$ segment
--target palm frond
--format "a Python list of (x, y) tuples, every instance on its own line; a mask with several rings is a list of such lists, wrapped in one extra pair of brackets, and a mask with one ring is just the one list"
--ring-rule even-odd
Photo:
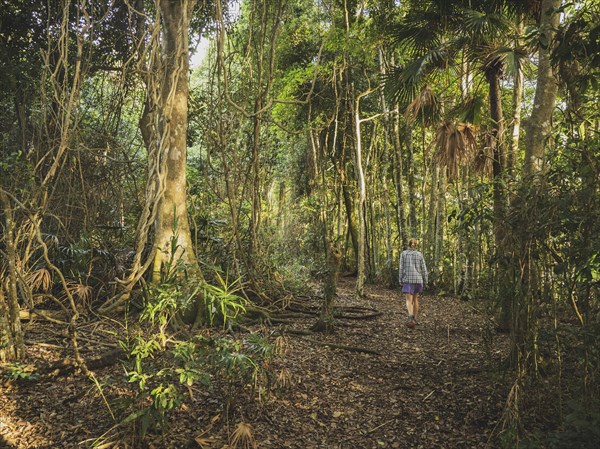
[(404, 65), (398, 66), (394, 68), (387, 74), (382, 77), (384, 88), (384, 92), (389, 101), (407, 105), (415, 99), (418, 93), (423, 87), (435, 69), (445, 67), (448, 59), (448, 54), (446, 50), (440, 49), (436, 49), (416, 58)]
[(251, 425), (244, 422), (240, 422), (237, 426), (232, 435), (230, 445), (234, 449), (257, 449), (257, 444), (253, 434), (253, 429)]
[(472, 163), (472, 167), (474, 172), (479, 174), (483, 176), (491, 176), (493, 171), (493, 154), (491, 138), (490, 134), (486, 134), (486, 140), (485, 144), (480, 147), (476, 154)]
[(539, 7), (541, 0), (471, 0), (469, 3), (473, 9), (484, 9), (491, 12), (507, 14), (514, 16), (520, 14), (527, 14), (531, 15), (535, 13)]
[(477, 150), (476, 133), (475, 129), (471, 124), (460, 123), (444, 122), (438, 129), (436, 137), (436, 152), (434, 155), (434, 161), (440, 165), (447, 168), (449, 178), (454, 178), (458, 175), (460, 167), (466, 165), (471, 162)]
[(442, 104), (439, 98), (428, 84), (421, 89), (419, 93), (407, 107), (405, 111), (405, 117), (409, 123), (421, 122), (425, 126), (429, 126), (439, 121), (441, 116)]
[(386, 74), (382, 76), (382, 81), (384, 88), (384, 95), (390, 103), (395, 103), (406, 104), (413, 100), (419, 88), (420, 81), (414, 72), (412, 74), (408, 67), (404, 65), (394, 67)]
[(432, 68), (443, 69), (448, 67), (449, 61), (451, 55), (447, 48), (436, 48), (423, 55), (423, 65), (430, 69)]
[(450, 112), (450, 116), (455, 117), (458, 122), (467, 123), (477, 126), (481, 124), (481, 121), (484, 114), (485, 102), (485, 98), (481, 95), (468, 96), (464, 101), (459, 104)]
[(290, 370), (287, 368), (283, 368), (278, 374), (275, 383), (278, 388), (285, 388), (293, 384), (293, 377)]
[(26, 275), (25, 281), (30, 288), (35, 291), (38, 290), (47, 291), (51, 288), (52, 284), (52, 277), (50, 272), (45, 268), (41, 268), (36, 270), (35, 270)]
[(507, 16), (501, 13), (482, 10), (464, 9), (462, 12), (462, 20), (460, 25), (460, 29), (464, 34), (469, 36), (474, 42), (488, 42), (493, 41), (500, 36), (505, 36), (511, 31), (512, 25)]
[(277, 337), (276, 338), (274, 343), (275, 349), (275, 353), (279, 355), (285, 354), (287, 351), (289, 347), (289, 343), (286, 337), (281, 335)]
[(72, 281), (67, 281), (67, 287), (71, 295), (72, 295), (78, 300), (78, 304), (80, 304), (85, 308), (89, 307), (92, 299), (93, 293), (93, 289), (91, 286), (76, 282)]
[(440, 42), (440, 35), (438, 27), (425, 24), (421, 21), (417, 23), (413, 22), (409, 23), (405, 21), (398, 25), (392, 29), (392, 42), (413, 56), (425, 53), (431, 49), (439, 46)]
[(488, 55), (483, 64), (483, 69), (494, 66), (501, 66), (505, 72), (509, 73), (512, 77), (521, 71), (525, 73), (529, 70), (531, 66), (529, 56), (527, 50), (521, 47), (513, 48), (505, 46), (501, 46), (489, 50)]

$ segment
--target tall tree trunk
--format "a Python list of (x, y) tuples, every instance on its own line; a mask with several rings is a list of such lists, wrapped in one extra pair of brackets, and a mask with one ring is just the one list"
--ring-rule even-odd
[(446, 195), (447, 185), (446, 168), (440, 168), (438, 183), (438, 195), (436, 217), (436, 233), (435, 240), (434, 265), (436, 268), (436, 275), (438, 279), (441, 279), (443, 272), (443, 257), (445, 224), (446, 208), (446, 203), (445, 199)]
[(366, 207), (366, 186), (363, 168), (362, 153), (361, 118), (360, 117), (360, 100), (363, 95), (359, 95), (356, 99), (354, 107), (355, 143), (355, 161), (358, 180), (359, 194), (357, 207), (358, 211), (358, 243), (357, 266), (357, 275), (356, 292), (359, 297), (364, 297), (364, 285), (366, 273), (365, 248), (366, 238), (365, 205)]
[(435, 259), (436, 245), (435, 243), (437, 223), (438, 201), (439, 167), (433, 165), (431, 171), (431, 181), (429, 199), (429, 206), (427, 220), (427, 229), (424, 247), (428, 255), (431, 259), (430, 268), (430, 274), (429, 279), (431, 284), (435, 285), (437, 281), (437, 265)]
[(512, 126), (510, 148), (507, 157), (507, 170), (509, 174), (513, 174), (516, 164), (517, 157), (519, 149), (522, 103), (524, 73), (520, 68), (515, 76), (513, 91), (513, 107)]
[[(399, 109), (396, 104), (393, 117), (388, 112), (384, 116), (384, 147), (383, 151), (384, 157), (388, 158), (390, 162), (396, 197), (396, 215), (395, 220), (401, 242), (401, 248), (406, 248), (408, 240), (406, 216), (405, 212), (404, 189), (404, 172), (402, 154), (402, 148), (400, 136), (400, 124)], [(391, 227), (390, 204), (391, 198), (388, 190), (387, 179), (384, 172), (382, 179), (382, 184), (384, 191), (384, 208), (386, 224), (386, 243), (387, 259), (386, 263), (390, 276), (390, 287), (397, 285), (397, 270), (393, 262), (392, 231)], [(383, 49), (379, 47), (379, 67), (380, 75), (384, 76), (387, 72)], [(381, 111), (388, 111), (392, 108), (387, 104), (383, 90), (381, 90), (380, 95)]]
[(413, 129), (407, 125), (405, 127), (406, 132), (405, 136), (406, 148), (406, 168), (408, 192), (408, 206), (409, 212), (408, 219), (410, 232), (410, 236), (415, 237), (421, 234), (420, 224), (417, 217), (417, 210), (418, 208), (417, 201), (415, 175), (414, 152), (413, 137)]
[[(348, 179), (345, 168), (342, 166), (340, 175), (344, 176), (341, 179), (342, 189), (342, 193), (346, 215), (347, 218), (348, 232), (352, 246), (355, 258), (355, 270), (358, 262), (359, 246), (359, 239), (355, 217), (352, 194), (349, 188)], [(343, 165), (343, 160), (338, 164)]]
[(531, 175), (539, 172), (542, 168), (545, 146), (551, 134), (551, 121), (558, 85), (553, 73), (550, 59), (555, 31), (559, 24), (560, 16), (556, 11), (562, 5), (562, 0), (543, 0), (541, 7), (541, 19), (540, 27), (545, 39), (546, 43), (540, 46), (538, 54), (538, 76), (532, 113), (528, 122), (525, 145), (525, 156), (524, 171), (525, 175)]
[[(391, 159), (395, 162), (393, 171), (396, 189), (397, 203), (398, 230), (401, 238), (401, 248), (406, 248), (408, 245), (408, 229), (405, 211), (404, 177), (404, 170), (402, 152), (402, 148), (400, 136), (400, 119), (397, 107), (394, 119), (393, 130), (393, 135), (394, 157)], [(409, 217), (414, 218), (415, 211), (409, 201)], [(414, 235), (412, 227), (415, 223), (411, 223), (411, 235)], [(408, 138), (407, 140), (407, 149), (408, 147)]]
[(494, 210), (494, 231), (496, 239), (496, 245), (499, 245), (503, 238), (504, 229), (504, 225), (503, 221), (506, 214), (506, 199), (507, 199), (505, 182), (506, 154), (504, 147), (504, 120), (502, 108), (500, 84), (499, 81), (499, 67), (492, 67), (485, 74), (489, 84), (489, 100), (490, 114), (492, 121), (493, 168), (494, 190), (493, 194)]
[(3, 227), (4, 231), (4, 239), (7, 256), (7, 278), (0, 277), (0, 362), (22, 359), (25, 354), (25, 350), (19, 312), (20, 309), (18, 300), (17, 285), (17, 260), (14, 236), (15, 229), (12, 212), (12, 207), (7, 194), (0, 188), (0, 203), (4, 211), (5, 222)]
[[(396, 275), (397, 271), (394, 265), (392, 233), (392, 219), (390, 209), (391, 200), (387, 182), (388, 182), (384, 171), (382, 178), (383, 198), (383, 202), (385, 222), (386, 252), (386, 266), (389, 276), (389, 287), (391, 288), (397, 285), (397, 277)], [(387, 151), (386, 154), (390, 154)]]
[[(543, 174), (543, 165), (546, 145), (551, 136), (551, 122), (557, 91), (557, 82), (553, 73), (550, 59), (556, 29), (559, 24), (559, 15), (557, 11), (563, 0), (543, 0), (541, 7), (540, 29), (546, 39), (544, 45), (540, 45), (538, 56), (538, 76), (532, 112), (528, 122), (525, 144), (525, 159), (523, 169), (524, 179), (521, 187), (526, 191), (532, 188), (532, 194), (524, 196), (524, 202), (518, 197), (513, 204), (514, 211), (527, 211), (527, 219), (535, 223), (538, 219), (536, 207), (530, 208), (528, 202), (535, 201), (535, 197), (545, 193), (539, 189), (542, 185), (537, 182), (531, 183), (527, 177), (538, 174)], [(509, 314), (506, 318), (510, 318), (513, 362), (520, 372), (527, 373), (531, 367), (537, 372), (537, 338), (538, 326), (536, 312), (539, 306), (539, 271), (535, 261), (531, 256), (531, 250), (536, 246), (536, 240), (529, 230), (515, 229), (516, 242), (514, 259), (520, 268), (514, 275), (510, 284), (512, 292), (520, 292), (512, 296), (512, 307)]]
[[(358, 241), (357, 226), (355, 220), (352, 193), (350, 189), (348, 175), (346, 169), (346, 150), (348, 139), (348, 133), (342, 132), (342, 139), (336, 139), (335, 152), (330, 152), (330, 162), (336, 167), (340, 181), (341, 190), (347, 222), (348, 232), (356, 261), (358, 260)], [(341, 121), (343, 123), (342, 130), (346, 130), (345, 121), (347, 115), (344, 110), (342, 113), (344, 118), (341, 120), (336, 120), (336, 124)]]
[(505, 179), (506, 157), (504, 147), (504, 122), (501, 99), (501, 95), (499, 79), (500, 67), (495, 65), (486, 71), (486, 77), (489, 84), (489, 99), (490, 115), (492, 120), (493, 170), (493, 199), (494, 221), (494, 235), (497, 264), (497, 285), (501, 308), (499, 321), (499, 327), (503, 330), (507, 330), (510, 326), (510, 317), (512, 301), (512, 296), (506, 288), (508, 284), (507, 278), (509, 269), (506, 250), (505, 233), (506, 202), (507, 198)]
[[(188, 31), (195, 0), (163, 0), (158, 3), (162, 17), (162, 51), (164, 76), (160, 92), (159, 128), (160, 132), (160, 157), (166, 158), (166, 172), (164, 182), (164, 193), (159, 206), (156, 223), (154, 244), (157, 249), (154, 260), (152, 278), (154, 282), (159, 282), (161, 270), (170, 257), (180, 260), (197, 274), (201, 274), (195, 254), (190, 231), (186, 201), (186, 166), (187, 144), (186, 139), (188, 123), (189, 61), (189, 44)], [(173, 240), (178, 245), (173, 254), (169, 254)]]
[[(516, 165), (516, 161), (519, 149), (520, 134), (521, 126), (522, 99), (523, 93), (524, 73), (522, 67), (519, 65), (517, 72), (514, 76), (514, 81), (512, 102), (513, 108), (511, 127), (512, 127), (511, 134), (510, 148), (507, 157), (507, 170), (510, 176), (513, 174)], [(521, 21), (518, 25), (518, 31), (520, 35), (523, 30), (523, 24)]]
[[(261, 216), (261, 193), (260, 164), (260, 154), (262, 119), (262, 115), (263, 103), (260, 95), (258, 95), (255, 101), (255, 105), (253, 119), (253, 133), (252, 138), (251, 161), (252, 184), (251, 193), (252, 212), (250, 222), (250, 256), (247, 260), (252, 264), (254, 260), (253, 256), (257, 256), (259, 252), (259, 238), (258, 234), (260, 226)], [(249, 268), (252, 272), (255, 267), (251, 266)], [(263, 70), (259, 70), (260, 75)], [(261, 79), (259, 74), (259, 84)]]
[[(312, 151), (313, 164), (314, 170), (312, 174), (311, 184), (313, 185), (312, 193), (317, 199), (319, 206), (316, 211), (315, 221), (319, 229), (321, 235), (322, 247), (324, 252), (323, 281), (323, 289), (324, 295), (319, 318), (315, 324), (310, 328), (314, 331), (323, 332), (332, 332), (335, 327), (333, 312), (335, 299), (337, 291), (337, 284), (340, 267), (341, 256), (337, 246), (328, 235), (328, 230), (329, 218), (327, 212), (327, 202), (326, 177), (322, 167), (324, 164), (319, 163), (319, 157), (323, 152), (319, 147), (319, 137), (317, 133), (313, 131), (309, 131), (309, 135)], [(337, 140), (337, 134), (335, 132), (333, 146), (335, 147)], [(309, 123), (311, 120), (311, 115), (309, 112)]]

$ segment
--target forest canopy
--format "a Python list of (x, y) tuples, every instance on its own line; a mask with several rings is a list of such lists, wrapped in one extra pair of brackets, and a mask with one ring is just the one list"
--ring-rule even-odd
[[(562, 375), (563, 353), (573, 353), (573, 375), (560, 387), (573, 402), (560, 404), (556, 427), (574, 414), (585, 423), (600, 421), (600, 108), (600, 4), (594, 0), (318, 0), (60, 0), (44, 2), (1, 0), (0, 19), (0, 362), (18, 364), (28, 358), (23, 314), (38, 314), (60, 324), (68, 335), (71, 362), (83, 376), (95, 377), (78, 345), (80, 324), (94, 320), (135, 320), (143, 329), (147, 353), (168, 353), (189, 368), (195, 348), (219, 348), (231, 355), (243, 350), (222, 341), (204, 347), (197, 337), (212, 327), (229, 329), (282, 312), (301, 297), (320, 298), (314, 331), (335, 332), (336, 283), (342, 274), (356, 279), (355, 298), (365, 298), (365, 285), (398, 288), (398, 258), (411, 237), (418, 239), (429, 269), (429, 294), (459, 298), (485, 310), (497, 331), (509, 335), (510, 348), (503, 363), (515, 385), (506, 401), (518, 411), (509, 422), (516, 442), (528, 430), (518, 418), (527, 414), (527, 394), (543, 388), (543, 378)], [(140, 364), (128, 370), (129, 381), (138, 384), (164, 421), (179, 387), (203, 380), (190, 369), (160, 398), (143, 390), (142, 341), (122, 349)], [(184, 332), (185, 349), (168, 345), (170, 335)]]

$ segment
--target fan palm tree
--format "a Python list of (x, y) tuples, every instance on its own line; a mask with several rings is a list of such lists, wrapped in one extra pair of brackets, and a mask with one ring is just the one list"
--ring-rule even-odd
[[(468, 1), (459, 0), (449, 1), (433, 1), (416, 2), (394, 32), (393, 38), (412, 56), (412, 60), (392, 70), (385, 80), (386, 92), (392, 99), (405, 104), (411, 103), (426, 84), (446, 69), (459, 67), (459, 54), (463, 54), (470, 63), (478, 67), (488, 84), (488, 103), (491, 126), (494, 187), (494, 207), (497, 224), (501, 224), (506, 210), (506, 193), (501, 182), (506, 166), (506, 154), (504, 142), (505, 125), (501, 99), (500, 79), (505, 72), (520, 70), (528, 54), (524, 49), (511, 47), (508, 37), (514, 34), (517, 8), (528, 4), (524, 2), (494, 1)], [(496, 236), (500, 241), (502, 228), (496, 226)], [(449, 157), (440, 157), (439, 161), (451, 162)]]
[[(406, 105), (412, 101), (426, 84), (454, 68), (469, 85), (471, 68), (486, 82), (489, 120), (488, 145), (492, 163), (493, 189), (494, 233), (500, 279), (507, 261), (505, 247), (504, 223), (508, 200), (505, 178), (507, 169), (505, 142), (505, 121), (502, 106), (500, 81), (505, 73), (517, 73), (521, 71), (529, 53), (527, 49), (516, 47), (514, 36), (518, 31), (519, 18), (537, 8), (538, 0), (526, 1), (498, 0), (428, 0), (409, 2), (411, 7), (408, 13), (395, 29), (392, 37), (412, 59), (390, 72), (384, 80), (386, 93), (393, 99)], [(475, 163), (481, 153), (473, 148), (474, 136), (463, 135), (456, 126), (443, 125), (438, 131), (438, 148), (437, 161), (450, 168), (458, 166), (458, 158), (463, 158), (467, 155)], [(509, 310), (511, 305), (502, 303), (502, 310)], [(463, 98), (463, 103), (468, 104), (469, 100)], [(474, 131), (465, 127), (463, 131)]]

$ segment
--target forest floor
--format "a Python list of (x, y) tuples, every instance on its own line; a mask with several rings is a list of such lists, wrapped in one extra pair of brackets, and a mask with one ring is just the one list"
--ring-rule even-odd
[[(271, 327), (301, 332), (287, 334), (287, 349), (271, 366), (272, 371), (286, 373), (287, 385), (258, 401), (255, 394), (242, 395), (224, 412), (222, 402), (214, 398), (208, 389), (191, 391), (185, 403), (170, 415), (170, 425), (163, 436), (149, 437), (140, 448), (260, 448), (264, 449), (421, 448), (497, 448), (499, 444), (505, 406), (510, 384), (510, 375), (503, 377), (499, 368), (508, 348), (507, 336), (496, 334), (487, 316), (468, 303), (455, 298), (425, 295), (421, 300), (420, 325), (413, 329), (407, 327), (405, 305), (398, 291), (378, 286), (366, 286), (367, 299), (357, 300), (354, 294), (354, 278), (341, 278), (336, 306), (350, 310), (357, 307), (377, 310), (381, 314), (367, 319), (340, 318), (335, 334), (300, 335), (315, 323), (315, 317), (308, 315)], [(45, 375), (32, 379), (11, 380), (0, 375), (0, 448), (84, 448), (114, 425), (99, 389), (85, 376), (70, 374)], [(39, 320), (26, 331), (28, 355), (22, 369), (56, 362), (69, 355), (69, 347), (64, 328)], [(115, 404), (127, 390), (122, 362), (113, 364), (95, 371), (107, 403)], [(82, 352), (86, 358), (107, 351), (118, 339), (92, 322), (81, 324)], [(232, 434), (241, 420), (247, 424), (244, 440), (232, 441)], [(318, 306), (317, 302), (307, 300), (306, 306)], [(132, 447), (122, 443), (111, 447)], [(248, 439), (251, 433), (257, 446)]]

